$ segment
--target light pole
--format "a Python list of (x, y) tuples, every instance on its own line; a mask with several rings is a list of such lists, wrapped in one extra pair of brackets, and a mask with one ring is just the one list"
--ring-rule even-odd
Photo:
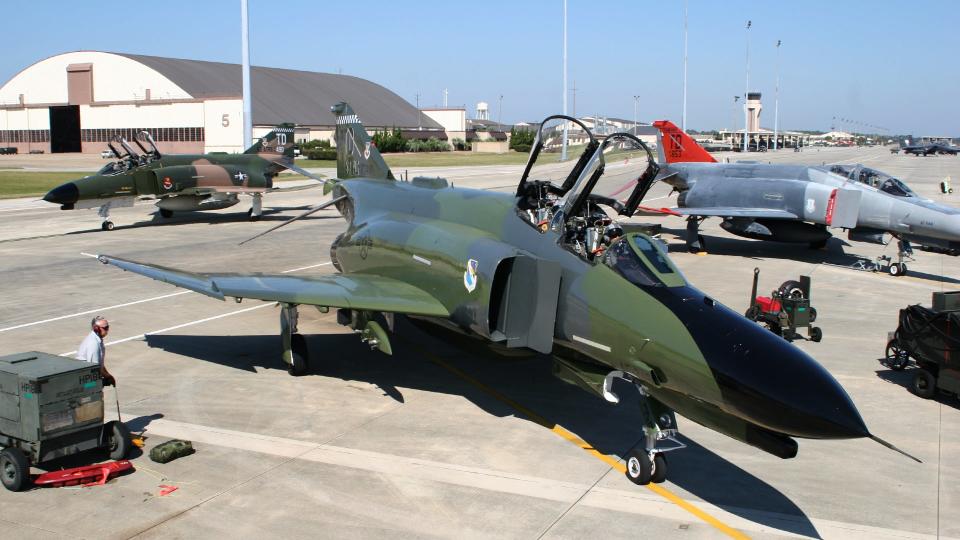
[(749, 84), (749, 53), (750, 43), (749, 30), (752, 24), (750, 20), (748, 20), (746, 26), (746, 88), (744, 96), (745, 101), (744, 108), (744, 112), (745, 124), (744, 129), (743, 152), (748, 152), (749, 126), (749, 110), (748, 106)]
[(243, 148), (249, 148), (252, 143), (252, 117), (249, 48), (248, 23), (248, 5), (247, 0), (241, 0), (242, 64), (242, 98), (243, 120), (242, 124), (243, 134)]
[(683, 67), (683, 89), (682, 124), (682, 130), (686, 133), (687, 105), (687, 46), (688, 42), (687, 35), (687, 20), (688, 2), (685, 0), (684, 5), (684, 44)]
[[(563, 64), (562, 68), (563, 90), (563, 115), (567, 116), (567, 0), (563, 0), (563, 41), (562, 54)], [(561, 161), (567, 160), (568, 136), (568, 128), (567, 121), (564, 121), (563, 127), (562, 144)]]
[(638, 115), (637, 113), (638, 109), (638, 103), (640, 96), (638, 95), (633, 95), (634, 103), (634, 135), (637, 135)]
[(781, 40), (778, 40), (776, 44), (776, 75), (775, 98), (775, 115), (774, 138), (774, 150), (778, 150), (778, 107), (779, 85), (779, 52), (781, 44)]
[(498, 130), (502, 132), (503, 131), (502, 122), (502, 103), (503, 95), (501, 94), (499, 95), (498, 114)]

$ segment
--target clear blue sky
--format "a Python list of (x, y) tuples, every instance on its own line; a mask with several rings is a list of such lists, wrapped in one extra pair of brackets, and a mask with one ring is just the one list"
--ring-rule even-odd
[[(784, 42), (780, 50), (780, 124), (782, 129), (830, 129), (834, 117), (887, 128), (893, 133), (960, 135), (960, 38), (960, 2), (945, 0), (802, 1), (780, 2), (689, 0), (688, 129), (729, 128), (733, 117), (733, 96), (744, 93), (747, 19), (753, 20), (750, 32), (750, 90), (764, 93), (762, 125), (773, 128), (777, 40)], [(471, 117), (477, 101), (488, 101), (495, 121), (501, 93), (503, 122), (534, 121), (561, 110), (562, 0), (451, 2), (250, 0), (252, 63), (258, 65), (358, 75), (383, 85), (413, 103), (419, 92), (421, 106), (440, 105), (444, 88), (449, 89), (449, 105), (465, 105)], [(0, 80), (4, 81), (37, 60), (63, 52), (88, 49), (229, 62), (240, 62), (239, 0), (118, 2), (37, 0), (7, 14), (0, 65)], [(683, 1), (569, 1), (569, 84), (576, 82), (576, 113), (633, 118), (634, 95), (641, 96), (638, 115), (642, 122), (666, 117), (680, 124), (682, 99)]]

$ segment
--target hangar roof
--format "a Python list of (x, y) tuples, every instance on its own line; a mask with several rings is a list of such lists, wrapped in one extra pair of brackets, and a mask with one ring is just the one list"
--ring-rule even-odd
[[(409, 127), (421, 125), (426, 129), (442, 129), (441, 125), (425, 115), (418, 116), (420, 111), (395, 93), (373, 82), (353, 76), (275, 68), (251, 66), (252, 107), (253, 123), (257, 125), (273, 125), (285, 122), (295, 122), (300, 125), (319, 126), (332, 126), (334, 120), (329, 107), (340, 101), (347, 101), (366, 125), (372, 127)], [(112, 53), (139, 62), (160, 73), (195, 98), (233, 96), (242, 95), (242, 65), (225, 63), (117, 53)]]

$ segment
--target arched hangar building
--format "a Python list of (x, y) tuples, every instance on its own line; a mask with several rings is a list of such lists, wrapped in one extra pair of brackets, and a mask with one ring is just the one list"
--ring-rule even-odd
[[(117, 133), (131, 139), (138, 130), (150, 131), (164, 153), (243, 152), (241, 65), (107, 52), (81, 51), (61, 54), (33, 63), (0, 87), (0, 147), (16, 147), (19, 152), (70, 152), (99, 153)], [(369, 129), (388, 128), (417, 129), (446, 140), (442, 127), (395, 93), (370, 81), (353, 76), (261, 67), (251, 67), (253, 136), (261, 136), (280, 123), (295, 123), (297, 140), (330, 139), (335, 125), (329, 108), (339, 101), (348, 101)]]

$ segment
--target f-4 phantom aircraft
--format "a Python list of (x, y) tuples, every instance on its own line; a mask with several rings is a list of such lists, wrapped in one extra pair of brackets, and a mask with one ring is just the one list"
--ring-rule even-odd
[(809, 244), (811, 248), (822, 248), (832, 235), (828, 228), (846, 229), (851, 240), (883, 244), (885, 232), (899, 239), (899, 260), (888, 268), (891, 275), (904, 275), (908, 269), (904, 261), (912, 254), (911, 241), (940, 252), (953, 254), (960, 246), (960, 210), (936, 204), (917, 197), (900, 181), (887, 175), (878, 183), (855, 181), (838, 170), (817, 166), (763, 164), (750, 162), (721, 164), (670, 121), (658, 121), (653, 124), (660, 130), (661, 161), (665, 162), (657, 177), (678, 191), (677, 208), (643, 209), (646, 214), (670, 214), (687, 217), (687, 243), (691, 251), (702, 251), (705, 239), (699, 234), (699, 222), (708, 217), (722, 217), (721, 227), (732, 234), (753, 239)]
[(255, 221), (262, 215), (262, 194), (282, 190), (273, 187), (273, 178), (285, 168), (312, 177), (314, 176), (293, 165), (293, 128), (278, 127), (241, 154), (162, 155), (149, 133), (141, 131), (134, 140), (141, 152), (137, 152), (124, 138), (117, 136), (108, 146), (117, 159), (101, 168), (96, 174), (62, 184), (47, 193), (42, 200), (61, 205), (61, 209), (98, 208), (103, 230), (113, 230), (114, 224), (109, 219), (110, 208), (133, 206), (136, 199), (156, 199), (160, 217), (170, 218), (175, 211), (216, 210), (230, 207), (239, 203), (239, 194), (252, 195), (252, 204), (248, 214)]
[[(404, 315), (428, 330), (462, 333), (501, 350), (524, 349), (553, 356), (555, 375), (613, 403), (619, 400), (612, 383), (621, 378), (640, 389), (645, 443), (627, 456), (627, 476), (636, 483), (663, 482), (667, 474), (666, 450), (680, 448), (675, 413), (784, 459), (796, 456), (798, 447), (794, 437), (825, 439), (872, 437), (844, 389), (818, 362), (797, 348), (731, 310), (690, 285), (657, 242), (617, 221), (618, 216), (630, 217), (659, 171), (650, 150), (633, 135), (616, 132), (600, 143), (580, 121), (566, 116), (549, 116), (540, 127), (515, 194), (453, 187), (440, 178), (396, 181), (351, 108), (343, 102), (335, 106), (339, 180), (330, 183), (332, 199), (299, 216), (335, 205), (348, 225), (329, 250), (337, 274), (305, 277), (263, 274), (193, 273), (100, 254), (99, 261), (216, 298), (255, 299), (279, 303), (283, 358), (293, 375), (306, 374), (309, 361), (322, 361), (321, 353), (311, 356), (297, 327), (299, 305), (337, 309), (337, 321), (354, 329), (367, 343), (390, 355), (394, 317)], [(569, 130), (583, 134), (582, 154), (570, 160), (560, 161), (563, 133)], [(632, 189), (625, 203), (615, 198), (625, 185)]]

